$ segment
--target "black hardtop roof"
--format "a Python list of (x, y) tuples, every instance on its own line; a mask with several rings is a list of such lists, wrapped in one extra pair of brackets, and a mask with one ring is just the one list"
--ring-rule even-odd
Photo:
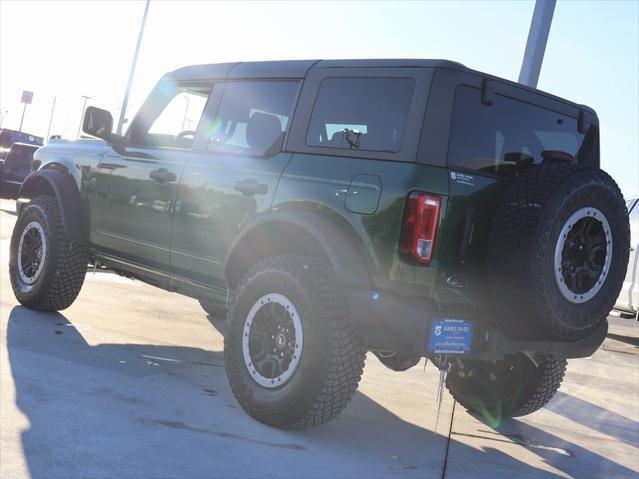
[(459, 63), (446, 60), (406, 59), (358, 59), (354, 60), (297, 60), (265, 61), (226, 63), (186, 66), (170, 73), (169, 75), (180, 80), (216, 79), (223, 78), (231, 79), (248, 78), (304, 78), (311, 68), (370, 68), (395, 67), (413, 68), (426, 67), (437, 68), (435, 67), (472, 71)]
[(345, 60), (294, 60), (262, 61), (227, 63), (207, 64), (186, 66), (169, 73), (166, 76), (176, 80), (185, 81), (236, 79), (276, 79), (303, 79), (311, 69), (334, 68), (436, 68), (460, 71), (482, 76), (489, 79), (507, 83), (520, 88), (536, 92), (596, 114), (590, 107), (572, 102), (568, 100), (506, 79), (468, 68), (462, 64), (454, 61), (438, 59), (347, 59)]

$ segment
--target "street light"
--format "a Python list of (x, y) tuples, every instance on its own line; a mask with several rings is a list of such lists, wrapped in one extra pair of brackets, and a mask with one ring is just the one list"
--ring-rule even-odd
[(536, 0), (534, 9), (519, 77), (518, 82), (536, 89), (538, 81), (547, 43), (556, 3), (556, 0)]
[(54, 96), (51, 112), (49, 124), (46, 137), (47, 140), (50, 136), (50, 132), (52, 124), (55, 107), (56, 101), (56, 96)]
[(138, 55), (142, 39), (149, 7), (151, 0), (147, 0), (141, 24), (137, 42), (132, 62), (130, 73), (120, 114), (117, 127), (117, 134), (121, 136), (129, 97), (129, 95), (136, 67)]
[(80, 123), (78, 129), (77, 138), (80, 138), (80, 134), (82, 126), (87, 100), (91, 98), (91, 97), (86, 96), (82, 96), (83, 100), (84, 98), (82, 110)]

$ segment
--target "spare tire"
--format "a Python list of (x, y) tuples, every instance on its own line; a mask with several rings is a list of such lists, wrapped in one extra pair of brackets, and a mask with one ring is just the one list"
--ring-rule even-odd
[(623, 196), (614, 180), (602, 170), (569, 164), (549, 163), (534, 167), (513, 181), (497, 209), (491, 227), (487, 257), (488, 283), (495, 319), (510, 336), (519, 339), (577, 340), (586, 336), (604, 321), (614, 304), (623, 283), (629, 255), (629, 221)]

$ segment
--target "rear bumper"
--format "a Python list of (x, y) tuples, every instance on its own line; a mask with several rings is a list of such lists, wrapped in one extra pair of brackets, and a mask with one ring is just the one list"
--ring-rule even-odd
[(346, 292), (351, 323), (360, 336), (365, 340), (370, 350), (389, 351), (400, 352), (405, 355), (426, 357), (430, 354), (427, 349), (431, 320), (445, 318), (471, 320), (474, 325), (471, 351), (458, 355), (466, 359), (498, 360), (509, 354), (522, 352), (549, 355), (559, 358), (575, 358), (591, 356), (600, 346), (607, 334), (608, 326), (607, 320), (590, 335), (578, 341), (570, 342), (531, 340), (516, 340), (509, 337), (486, 318), (476, 314), (454, 313), (431, 301), (400, 296), (390, 293), (358, 290)]

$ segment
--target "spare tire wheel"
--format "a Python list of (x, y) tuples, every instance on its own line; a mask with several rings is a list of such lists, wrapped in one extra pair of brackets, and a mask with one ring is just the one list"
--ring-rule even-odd
[(533, 168), (513, 181), (497, 208), (490, 231), (487, 258), (490, 296), (495, 318), (512, 337), (531, 339), (576, 340), (585, 337), (604, 321), (615, 302), (622, 285), (629, 256), (629, 221), (623, 197), (615, 181), (602, 170), (561, 163), (548, 163)]

